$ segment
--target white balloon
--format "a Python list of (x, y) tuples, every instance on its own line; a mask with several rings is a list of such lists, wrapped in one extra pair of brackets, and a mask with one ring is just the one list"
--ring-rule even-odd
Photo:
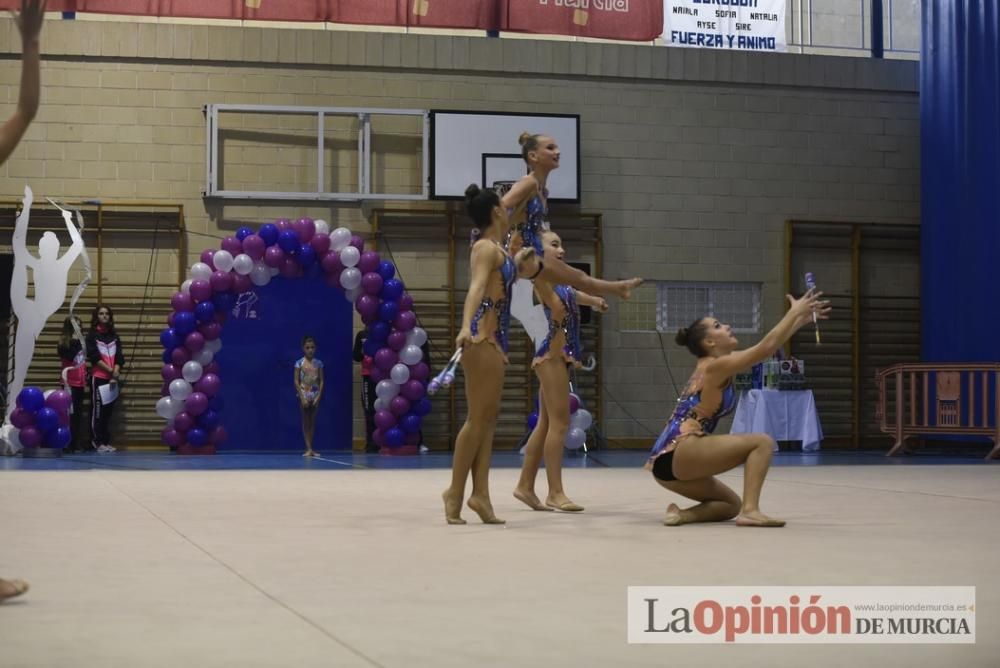
[(182, 402), (178, 402), (169, 396), (159, 398), (156, 404), (156, 411), (159, 416), (170, 421), (180, 412), (183, 407)]
[(258, 261), (253, 267), (249, 275), (252, 283), (257, 286), (262, 286), (267, 285), (270, 281), (272, 276), (269, 267), (262, 261)]
[(232, 271), (234, 259), (231, 253), (225, 250), (218, 250), (213, 256), (213, 263), (216, 269), (223, 272), (227, 272)]
[(192, 279), (187, 279), (180, 285), (180, 291), (184, 294), (190, 294), (190, 286), (192, 282)]
[(178, 401), (183, 401), (191, 394), (193, 390), (189, 382), (183, 379), (174, 379), (169, 385), (169, 389), (170, 397)]
[(330, 231), (329, 225), (326, 221), (321, 219), (316, 219), (314, 223), (317, 235), (325, 234), (328, 235)]
[(281, 270), (277, 267), (272, 267), (268, 266), (269, 274), (272, 277), (279, 275), (280, 271)]
[(384, 399), (385, 401), (389, 401), (399, 394), (399, 386), (390, 380), (381, 380), (376, 386), (376, 394), (379, 399)]
[(374, 410), (377, 412), (383, 410), (389, 410), (390, 406), (390, 400), (378, 398), (374, 403)]
[(410, 379), (410, 370), (406, 364), (399, 363), (393, 366), (390, 373), (390, 377), (393, 382), (398, 385), (403, 385)]
[(213, 355), (219, 352), (222, 348), (222, 344), (220, 339), (213, 339), (205, 342), (203, 349), (210, 351)]
[(566, 435), (564, 443), (566, 448), (575, 450), (583, 447), (586, 441), (586, 434), (583, 430), (576, 428), (571, 428)]
[(214, 353), (210, 349), (203, 347), (202, 349), (192, 354), (192, 360), (203, 367), (211, 363), (214, 357)]
[(340, 282), (345, 290), (351, 290), (360, 286), (362, 278), (360, 270), (352, 266), (344, 269), (340, 276)]
[(190, 277), (194, 280), (209, 280), (213, 272), (210, 266), (200, 261), (193, 264), (190, 269)]
[(363, 294), (363, 289), (359, 286), (345, 291), (345, 297), (350, 303), (354, 303), (357, 299), (357, 298)]
[(339, 227), (330, 233), (331, 243), (331, 249), (338, 252), (346, 248), (350, 243), (352, 234), (350, 230), (343, 227)]
[(399, 354), (399, 358), (404, 364), (412, 366), (417, 364), (422, 360), (423, 354), (419, 346), (413, 345), (406, 345)]
[(190, 383), (197, 382), (201, 377), (203, 373), (202, 364), (194, 360), (190, 360), (183, 365), (182, 370), (183, 379)]
[(425, 330), (419, 327), (415, 327), (406, 334), (406, 343), (409, 345), (413, 345), (420, 347), (426, 343), (427, 339), (427, 334)]
[(242, 252), (233, 259), (233, 270), (240, 275), (249, 275), (254, 266), (254, 261), (250, 256)]
[(360, 251), (353, 246), (348, 246), (340, 251), (340, 259), (343, 266), (350, 268), (358, 264), (360, 257)]
[(570, 427), (586, 431), (592, 425), (593, 419), (592, 414), (585, 409), (580, 408), (571, 416), (570, 423)]

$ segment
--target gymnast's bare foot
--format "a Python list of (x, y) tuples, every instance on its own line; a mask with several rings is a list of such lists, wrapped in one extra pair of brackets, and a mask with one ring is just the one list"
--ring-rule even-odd
[(514, 497), (535, 511), (547, 511), (551, 512), (553, 510), (543, 504), (534, 492), (533, 490), (524, 490), (520, 488), (516, 488), (513, 493)]
[(735, 522), (738, 526), (757, 527), (781, 527), (785, 526), (786, 522), (782, 520), (771, 518), (758, 511), (743, 512), (737, 517)]
[(550, 493), (547, 497), (546, 501), (546, 505), (551, 508), (566, 512), (582, 512), (585, 508), (573, 502), (563, 493), (554, 494)]
[(461, 505), (461, 499), (454, 499), (450, 493), (451, 489), (447, 489), (442, 494), (442, 499), (444, 503), (447, 523), (457, 525), (466, 524), (466, 521), (460, 517)]
[(613, 294), (623, 300), (629, 300), (633, 290), (643, 284), (644, 279), (636, 277), (631, 279), (616, 281), (613, 284)]
[(683, 511), (675, 503), (671, 503), (668, 507), (663, 522), (663, 524), (667, 526), (678, 526), (687, 523), (687, 522), (683, 515)]
[(29, 590), (29, 584), (22, 580), (5, 580), (0, 577), (0, 602), (10, 598), (14, 598), (23, 594)]
[(468, 499), (467, 506), (478, 514), (483, 523), (490, 524), (505, 524), (505, 520), (497, 518), (493, 510), (491, 503), (488, 498), (484, 498), (473, 495)]

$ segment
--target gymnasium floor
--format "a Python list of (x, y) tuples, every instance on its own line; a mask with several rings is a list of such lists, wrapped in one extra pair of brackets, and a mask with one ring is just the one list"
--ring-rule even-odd
[[(491, 480), (495, 508), (507, 526), (483, 526), (466, 510), (467, 526), (446, 526), (439, 495), (448, 482), (448, 455), (393, 458), (333, 452), (310, 462), (295, 454), (228, 454), (211, 457), (179, 457), (155, 453), (75, 456), (56, 460), (0, 459), (0, 575), (30, 580), (33, 588), (26, 596), (0, 605), (0, 667), (289, 666), (717, 666), (1000, 666), (1000, 637), (990, 632), (1000, 615), (997, 514), (1000, 509), (1000, 469), (978, 457), (915, 456), (889, 460), (878, 454), (778, 454), (763, 496), (763, 509), (790, 522), (780, 530), (743, 529), (727, 524), (666, 528), (659, 521), (671, 496), (640, 469), (643, 453), (605, 451), (569, 458), (564, 478), (571, 497), (588, 508), (580, 515), (532, 512), (510, 497), (521, 458), (512, 453), (497, 454)], [(629, 645), (626, 641), (626, 588), (630, 585), (970, 585), (977, 586), (977, 645)], [(739, 491), (743, 482), (739, 471), (721, 477)]]

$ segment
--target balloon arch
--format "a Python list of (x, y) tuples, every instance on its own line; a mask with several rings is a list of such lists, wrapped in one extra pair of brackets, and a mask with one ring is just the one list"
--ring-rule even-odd
[(387, 454), (405, 454), (416, 450), (423, 418), (432, 410), (425, 391), (430, 371), (421, 351), (428, 334), (418, 326), (412, 300), (391, 262), (382, 260), (376, 251), (364, 251), (364, 240), (343, 226), (330, 232), (326, 222), (304, 218), (294, 221), (284, 219), (262, 225), (258, 231), (242, 226), (235, 235), (224, 239), (219, 250), (207, 249), (190, 269), (190, 276), (170, 300), (173, 310), (159, 339), (164, 349), (161, 375), (164, 382), (155, 411), (168, 422), (161, 433), (162, 442), (183, 452), (211, 453), (228, 437), (222, 422), (221, 368), (214, 356), (221, 348), (222, 326), (241, 295), (268, 284), (274, 278), (324, 277), (328, 284), (337, 288), (353, 303), (368, 331), (363, 351), (373, 359), (372, 374), (377, 393), (374, 440)]

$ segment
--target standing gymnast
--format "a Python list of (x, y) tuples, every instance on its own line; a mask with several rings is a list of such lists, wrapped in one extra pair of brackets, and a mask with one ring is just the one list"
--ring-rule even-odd
[[(786, 522), (766, 516), (759, 509), (760, 492), (772, 457), (775, 441), (767, 434), (711, 435), (719, 419), (733, 410), (736, 402), (732, 376), (769, 358), (797, 331), (817, 318), (827, 319), (830, 311), (829, 301), (820, 301), (822, 293), (810, 290), (798, 300), (789, 295), (790, 308), (780, 322), (755, 345), (745, 350), (737, 350), (738, 341), (729, 326), (712, 317), (705, 317), (678, 331), (676, 341), (699, 359), (668, 424), (654, 444), (647, 464), (659, 485), (699, 503), (683, 510), (672, 502), (668, 507), (663, 523), (670, 526), (692, 523), (725, 521), (735, 517), (737, 526), (782, 527)], [(745, 463), (743, 499), (714, 476), (732, 469)]]

